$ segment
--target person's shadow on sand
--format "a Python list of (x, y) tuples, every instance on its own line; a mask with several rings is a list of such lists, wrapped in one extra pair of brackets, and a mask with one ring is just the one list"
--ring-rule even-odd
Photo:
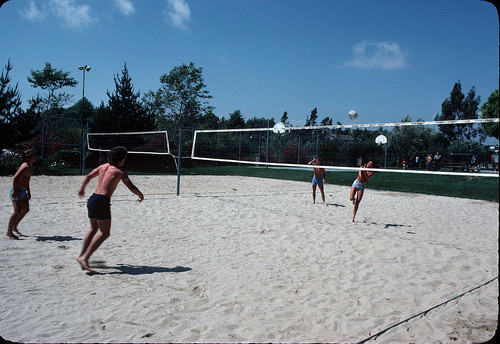
[(97, 269), (108, 269), (117, 270), (119, 271), (104, 272), (100, 272), (96, 271), (87, 273), (90, 275), (124, 275), (122, 274), (131, 275), (140, 275), (157, 273), (161, 273), (172, 272), (177, 273), (191, 271), (192, 269), (188, 267), (184, 267), (178, 266), (173, 268), (161, 267), (144, 266), (140, 266), (125, 264), (119, 264), (116, 266), (98, 266)]
[(47, 242), (55, 242), (72, 241), (81, 240), (83, 239), (76, 238), (69, 236), (52, 236), (46, 237), (42, 236), (38, 236), (36, 239), (36, 241)]

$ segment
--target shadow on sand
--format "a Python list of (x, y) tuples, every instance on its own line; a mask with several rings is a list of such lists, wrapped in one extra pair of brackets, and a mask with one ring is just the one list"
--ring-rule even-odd
[(124, 264), (119, 264), (116, 266), (95, 266), (99, 269), (104, 269), (117, 270), (119, 271), (104, 272), (100, 272), (96, 271), (87, 273), (89, 275), (143, 275), (157, 273), (166, 273), (170, 272), (177, 273), (191, 271), (192, 269), (188, 267), (183, 267), (179, 266), (172, 268), (163, 267), (141, 266), (132, 265)]
[(71, 241), (82, 240), (82, 239), (69, 236), (52, 236), (48, 237), (38, 236), (36, 239), (36, 241), (48, 242), (56, 242)]

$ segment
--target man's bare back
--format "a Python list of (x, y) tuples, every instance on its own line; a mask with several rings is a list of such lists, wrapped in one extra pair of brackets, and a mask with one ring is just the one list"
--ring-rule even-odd
[(32, 176), (33, 172), (33, 167), (24, 161), (20, 166), (17, 172), (14, 177), (15, 178), (17, 182), (17, 186), (24, 187), (29, 187), (30, 177)]
[(120, 181), (124, 179), (127, 175), (120, 169), (115, 166), (113, 166), (108, 163), (98, 167), (98, 172), (99, 176), (98, 181), (96, 188), (94, 192), (97, 194), (105, 195), (106, 196), (111, 197), (117, 186)]
[(86, 176), (79, 192), (79, 196), (83, 197), (85, 188), (89, 181), (94, 178), (98, 177), (97, 185), (94, 193), (106, 196), (111, 197), (118, 185), (121, 180), (130, 190), (130, 191), (139, 196), (141, 201), (143, 197), (139, 190), (133, 185), (129, 178), (127, 173), (118, 167), (112, 165), (107, 163), (98, 167)]

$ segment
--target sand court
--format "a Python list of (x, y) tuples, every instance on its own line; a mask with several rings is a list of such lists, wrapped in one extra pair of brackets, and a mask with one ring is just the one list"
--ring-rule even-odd
[[(18, 229), (27, 236), (18, 241), (7, 239), (3, 232), (0, 242), (0, 287), (2, 298), (0, 306), (0, 335), (8, 340), (26, 342), (358, 342), (384, 331), (375, 341), (381, 342), (464, 343), (485, 341), (493, 336), (498, 324), (498, 203), (475, 200), (371, 190), (368, 184), (354, 224), (350, 222), (352, 211), (348, 187), (325, 184), (327, 206), (312, 203), (310, 183), (232, 176), (182, 176), (181, 195), (176, 197), (176, 176), (131, 176), (132, 181), (146, 195), (142, 204), (121, 184), (112, 199), (112, 236), (91, 256), (90, 265), (99, 273), (88, 277), (76, 262), (88, 224), (86, 201), (95, 186), (95, 180), (88, 185), (86, 198), (78, 199), (77, 192), (82, 176), (34, 176), (31, 182), (32, 195), (31, 210)], [(12, 209), (7, 193), (11, 185), (11, 177), (0, 177), (0, 184), (5, 196), (2, 202), (1, 222), (6, 226)], [(441, 304), (424, 315), (415, 315)]]

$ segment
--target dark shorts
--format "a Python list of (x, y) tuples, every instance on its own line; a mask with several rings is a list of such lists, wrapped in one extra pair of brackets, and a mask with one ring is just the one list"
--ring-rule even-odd
[(94, 193), (88, 200), (87, 205), (88, 213), (88, 217), (92, 219), (103, 220), (111, 219), (110, 201), (110, 197), (104, 195), (96, 194)]
[(12, 196), (14, 189), (12, 186), (9, 193), (11, 202), (12, 201), (20, 201), (29, 200), (28, 196), (27, 189), (26, 187), (17, 187), (18, 194), (16, 198), (15, 198)]

